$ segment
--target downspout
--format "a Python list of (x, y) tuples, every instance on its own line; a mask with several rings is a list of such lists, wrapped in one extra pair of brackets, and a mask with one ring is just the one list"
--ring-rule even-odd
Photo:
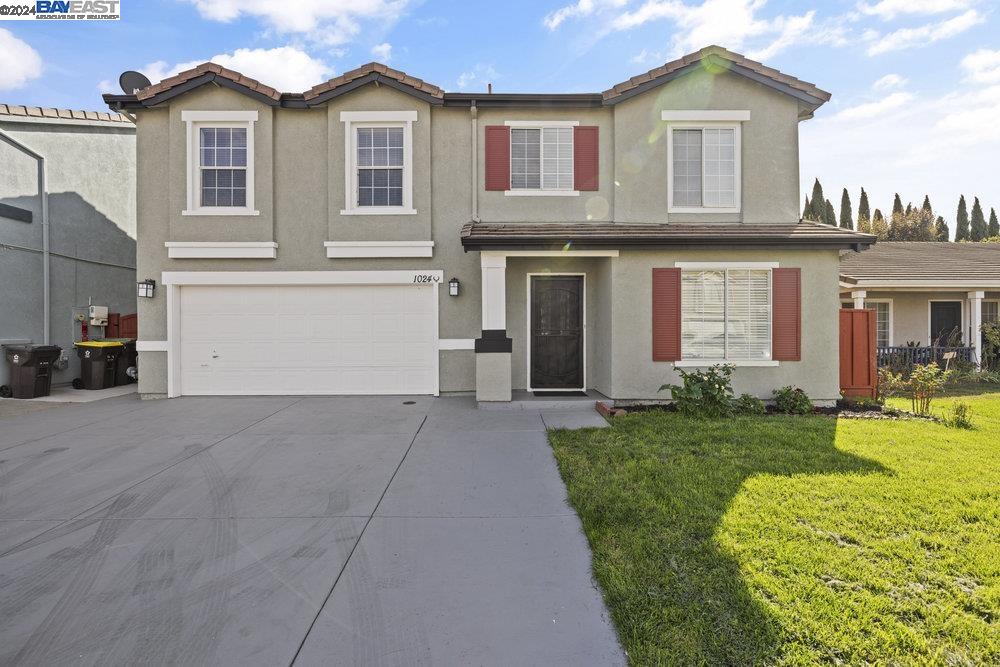
[(479, 222), (478, 207), (478, 119), (477, 121), (478, 110), (475, 100), (472, 100), (470, 108), (471, 120), (471, 222)]
[(48, 205), (46, 183), (46, 173), (45, 158), (4, 132), (0, 130), (0, 139), (22, 153), (35, 160), (37, 164), (38, 192), (40, 201), (42, 229), (43, 281), (43, 344), (48, 345), (50, 341), (50, 245)]

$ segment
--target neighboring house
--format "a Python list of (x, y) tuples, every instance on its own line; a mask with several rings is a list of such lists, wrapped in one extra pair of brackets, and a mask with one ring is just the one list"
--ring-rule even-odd
[[(49, 342), (62, 347), (66, 362), (58, 365), (52, 382), (63, 385), (79, 375), (79, 361), (71, 345), (81, 336), (80, 323), (73, 318), (89, 305), (107, 306), (114, 312), (135, 313), (135, 200), (135, 127), (127, 117), (107, 112), (89, 112), (0, 104), (0, 133), (44, 158), (49, 219), (50, 269)], [(44, 238), (37, 161), (5, 141), (0, 141), (0, 343), (45, 343), (44, 281)], [(0, 363), (0, 384), (7, 384), (8, 368), (4, 359)]]
[(897, 347), (961, 346), (970, 348), (970, 359), (979, 360), (982, 341), (979, 332), (982, 324), (1000, 320), (1000, 244), (978, 243), (903, 242), (880, 242), (866, 252), (844, 252), (841, 261), (841, 299), (843, 307), (868, 308), (877, 310), (877, 344), (885, 357), (885, 348)]
[(209, 62), (129, 95), (105, 95), (110, 108), (135, 114), (138, 131), (138, 278), (158, 281), (153, 299), (139, 299), (140, 392), (145, 395), (230, 394), (394, 394), (472, 391), (483, 401), (510, 401), (513, 391), (595, 390), (617, 400), (663, 399), (659, 386), (679, 379), (678, 370), (723, 362), (736, 364), (735, 387), (767, 398), (780, 385), (797, 384), (821, 402), (839, 397), (836, 312), (839, 251), (872, 243), (874, 237), (799, 220), (798, 126), (829, 98), (828, 92), (718, 47), (709, 47), (596, 94), (447, 93), (434, 85), (374, 62), (299, 93), (285, 93)]

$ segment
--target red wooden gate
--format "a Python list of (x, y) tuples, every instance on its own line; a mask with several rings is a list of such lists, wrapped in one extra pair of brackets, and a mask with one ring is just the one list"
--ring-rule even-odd
[(876, 323), (876, 311), (861, 309), (840, 309), (839, 314), (840, 380), (841, 392), (845, 398), (875, 397), (878, 379), (877, 370)]

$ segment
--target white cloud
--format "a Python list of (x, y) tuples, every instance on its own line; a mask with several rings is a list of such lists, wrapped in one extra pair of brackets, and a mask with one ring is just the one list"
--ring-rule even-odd
[(372, 47), (371, 52), (376, 59), (384, 64), (386, 64), (390, 62), (392, 54), (392, 44), (385, 42), (376, 45)]
[(907, 79), (896, 73), (890, 73), (878, 79), (872, 84), (872, 88), (876, 90), (889, 90), (901, 87), (907, 82)]
[(485, 91), (487, 84), (495, 82), (499, 75), (493, 66), (488, 64), (477, 64), (473, 69), (461, 73), (457, 79), (456, 84), (458, 90), (468, 90), (474, 85), (478, 88)]
[(833, 118), (837, 120), (866, 120), (882, 116), (889, 112), (904, 106), (913, 100), (914, 96), (907, 92), (896, 92), (876, 101), (861, 104), (847, 108), (837, 113)]
[[(327, 79), (332, 75), (332, 71), (323, 61), (313, 58), (304, 51), (295, 47), (286, 46), (270, 49), (238, 49), (232, 53), (212, 56), (209, 60), (222, 66), (239, 72), (283, 92), (301, 92)], [(155, 61), (140, 69), (154, 83), (200, 64), (202, 59), (170, 65), (164, 61)]]
[(185, 0), (195, 6), (203, 18), (224, 22), (234, 21), (244, 15), (260, 19), (268, 26), (280, 34), (295, 33), (305, 34), (316, 41), (332, 45), (342, 44), (354, 38), (361, 30), (361, 21), (369, 20), (385, 23), (395, 20), (409, 4), (408, 0)]
[(964, 10), (976, 4), (976, 0), (883, 0), (873, 3), (860, 2), (857, 8), (864, 14), (877, 16), (885, 20), (890, 20), (902, 15), (929, 15)]
[(568, 19), (590, 16), (598, 11), (609, 8), (620, 8), (627, 4), (629, 0), (578, 0), (576, 3), (564, 6), (546, 15), (543, 19), (543, 24), (550, 30), (554, 30)]
[(110, 80), (105, 79), (98, 82), (97, 87), (98, 91), (103, 94), (106, 93), (115, 93), (120, 92), (118, 86), (114, 85), (116, 84)]
[(889, 52), (927, 45), (959, 34), (985, 21), (985, 17), (973, 8), (965, 12), (949, 19), (912, 28), (902, 28), (879, 38), (870, 45), (867, 50), (868, 55), (877, 55)]
[(1000, 83), (1000, 50), (980, 49), (964, 57), (960, 65), (966, 73), (966, 79), (973, 82), (990, 84), (995, 83)]
[(31, 80), (39, 77), (42, 73), (42, 60), (39, 54), (27, 43), (14, 36), (10, 31), (0, 28), (0, 90), (13, 90), (21, 87)]

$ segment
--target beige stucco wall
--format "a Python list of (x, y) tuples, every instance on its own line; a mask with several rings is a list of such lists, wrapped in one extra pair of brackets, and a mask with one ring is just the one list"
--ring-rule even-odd
[[(925, 346), (930, 344), (930, 301), (956, 301), (962, 303), (963, 336), (967, 344), (970, 330), (970, 304), (967, 291), (877, 291), (867, 290), (866, 300), (886, 300), (890, 301), (891, 335), (890, 344), (898, 346), (904, 346), (911, 341)], [(985, 300), (1000, 300), (1000, 292), (985, 292)], [(841, 293), (841, 302), (852, 301), (849, 290)]]
[(801, 362), (782, 362), (776, 367), (740, 367), (735, 370), (733, 385), (737, 393), (747, 392), (769, 400), (774, 389), (789, 384), (800, 387), (814, 400), (827, 401), (839, 399), (838, 331), (838, 302), (837, 282), (839, 263), (837, 251), (776, 250), (751, 250), (623, 251), (620, 258), (612, 261), (612, 279), (616, 288), (612, 306), (614, 336), (612, 342), (612, 397), (621, 400), (661, 397), (669, 399), (669, 394), (657, 394), (661, 384), (680, 382), (672, 362), (652, 362), (651, 272), (653, 268), (671, 267), (676, 262), (738, 262), (743, 261), (778, 262), (781, 267), (801, 267), (802, 312)]
[[(615, 220), (623, 222), (714, 222), (791, 223), (799, 220), (798, 102), (763, 85), (730, 73), (713, 73), (703, 70), (685, 76), (620, 103), (614, 107), (615, 182)], [(740, 214), (667, 214), (668, 169), (667, 150), (667, 122), (660, 119), (662, 110), (750, 110), (750, 120), (741, 124), (742, 148), (742, 209)]]

